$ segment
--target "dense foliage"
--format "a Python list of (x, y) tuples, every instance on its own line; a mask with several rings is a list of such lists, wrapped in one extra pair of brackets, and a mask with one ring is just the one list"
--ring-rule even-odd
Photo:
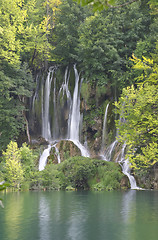
[(1, 176), (0, 180), (5, 180), (9, 187), (13, 187), (15, 189), (29, 190), (30, 189), (52, 189), (57, 190), (61, 189), (66, 190), (84, 189), (85, 190), (89, 189), (94, 190), (110, 190), (119, 189), (129, 186), (127, 185), (121, 185), (121, 181), (124, 176), (121, 172), (121, 168), (118, 164), (110, 162), (106, 162), (102, 160), (98, 160), (76, 156), (68, 159), (61, 163), (57, 165), (50, 162), (43, 171), (38, 171), (38, 166), (36, 165), (37, 155), (25, 144), (20, 148), (18, 148), (17, 143), (11, 141), (7, 148), (6, 152), (3, 152), (3, 160), (0, 166), (0, 172)]
[[(61, 178), (58, 177), (59, 169), (52, 165), (42, 173), (35, 172), (34, 157), (28, 146), (24, 145), (19, 150), (17, 145), (8, 145), (10, 141), (17, 140), (20, 147), (27, 136), (30, 141), (28, 127), (27, 112), (29, 104), (28, 100), (32, 95), (36, 86), (33, 79), (38, 71), (46, 71), (51, 64), (63, 66), (77, 64), (84, 79), (81, 91), (85, 110), (84, 121), (91, 130), (96, 116), (103, 116), (105, 105), (105, 100), (119, 100), (117, 104), (117, 114), (121, 116), (117, 123), (119, 131), (119, 141), (127, 145), (127, 154), (134, 168), (147, 168), (154, 165), (158, 161), (157, 140), (157, 101), (158, 43), (157, 39), (158, 33), (158, 5), (156, 0), (127, 1), (121, 0), (109, 0), (103, 2), (95, 1), (79, 1), (84, 7), (71, 0), (25, 0), (0, 0), (0, 152), (5, 160), (1, 162), (2, 174), (6, 176), (6, 180), (13, 186), (19, 185), (23, 178), (27, 178), (30, 186), (34, 184), (34, 178), (39, 184), (43, 184), (42, 179), (51, 175), (55, 184), (60, 185), (62, 177), (69, 186), (76, 188), (90, 188), (90, 178), (96, 174), (103, 177), (104, 166), (96, 167), (101, 171), (95, 174), (94, 163), (85, 166), (86, 159), (79, 164), (77, 160), (72, 168), (75, 174), (72, 180), (65, 169), (69, 169), (70, 162), (63, 163), (60, 170)], [(17, 161), (13, 166), (17, 169), (12, 169), (9, 159), (11, 159), (10, 150), (15, 154)], [(83, 167), (82, 173), (88, 176), (85, 181), (84, 176), (80, 178), (79, 171)], [(13, 176), (12, 172), (16, 172), (16, 182)], [(111, 122), (115, 116), (111, 116)]]
[(117, 121), (117, 126), (119, 130), (119, 140), (127, 144), (127, 152), (131, 163), (134, 168), (148, 168), (158, 162), (158, 141), (157, 143), (158, 135), (158, 123), (157, 119), (158, 107), (158, 96), (157, 94), (158, 88), (157, 88), (158, 70), (157, 62), (150, 59), (143, 58), (143, 60), (137, 59), (135, 56), (133, 60), (135, 63), (135, 68), (144, 72), (138, 78), (139, 83), (136, 87), (132, 86), (124, 89), (119, 101), (116, 105), (121, 116), (120, 120)]

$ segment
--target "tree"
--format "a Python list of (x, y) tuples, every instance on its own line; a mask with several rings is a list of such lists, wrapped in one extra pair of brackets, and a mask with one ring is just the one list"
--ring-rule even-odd
[(65, 65), (72, 64), (76, 63), (78, 58), (77, 54), (77, 50), (79, 35), (78, 31), (79, 27), (84, 20), (87, 14), (89, 13), (86, 13), (86, 7), (85, 9), (78, 5), (74, 2), (71, 0), (67, 0), (69, 1), (63, 1), (61, 5), (60, 3), (59, 10), (56, 15), (56, 18), (54, 31), (53, 35), (54, 45), (55, 46), (52, 52), (52, 57), (55, 59), (56, 63), (61, 63)]
[[(131, 4), (135, 2), (138, 2), (138, 0), (108, 0), (101, 1), (97, 0), (76, 0), (76, 2), (77, 2), (83, 6), (89, 5), (93, 6), (93, 10), (96, 11), (100, 11), (104, 9), (111, 8), (122, 8)], [(150, 5), (151, 5), (154, 9), (156, 5), (157, 7), (157, 0), (150, 0), (148, 1)], [(141, 0), (142, 3), (147, 1), (145, 0)]]
[(16, 142), (11, 141), (7, 147), (6, 152), (3, 151), (3, 155), (5, 160), (5, 166), (6, 176), (5, 174), (6, 179), (10, 184), (12, 187), (16, 187), (19, 188), (20, 184), (23, 180), (23, 170), (21, 164), (21, 155)]
[[(149, 32), (148, 28), (150, 23), (150, 17), (149, 13), (144, 14), (144, 11), (138, 3), (136, 3), (132, 6), (130, 5), (123, 9), (109, 9), (100, 13), (97, 13), (92, 16), (86, 18), (83, 24), (80, 25), (79, 32), (78, 56), (81, 63), (84, 78), (91, 82), (103, 86), (108, 83), (108, 86), (113, 86), (118, 88), (116, 89), (122, 90), (123, 86), (127, 86), (129, 82), (128, 83), (130, 67), (129, 58), (135, 50), (137, 41), (144, 40), (144, 34)], [(148, 19), (148, 25), (146, 23)]]
[(30, 97), (32, 95), (32, 91), (34, 86), (31, 72), (29, 70), (27, 64), (25, 64), (19, 68), (15, 68), (15, 67), (7, 63), (3, 63), (0, 67), (0, 135), (1, 133), (0, 142), (0, 150), (5, 149), (10, 140), (17, 139), (19, 135), (19, 133), (24, 131), (26, 126), (25, 113), (25, 105), (26, 97)]
[(0, 0), (0, 63), (4, 62), (5, 61), (13, 65), (18, 65), (20, 62), (20, 52), (22, 48), (21, 43), (18, 38), (18, 34), (21, 33), (22, 27), (24, 23), (26, 15), (26, 11), (22, 9), (23, 1), (24, 0)]
[(30, 177), (32, 173), (35, 169), (35, 161), (38, 157), (35, 153), (34, 155), (32, 149), (30, 149), (30, 147), (25, 143), (23, 143), (19, 150), (21, 157), (20, 156), (21, 160), (21, 163), (23, 168), (25, 180), (30, 180)]
[(127, 146), (127, 155), (128, 156), (133, 168), (137, 169), (148, 168), (158, 162), (158, 122), (157, 118), (158, 110), (158, 89), (157, 85), (158, 77), (158, 65), (153, 60), (149, 59), (143, 58), (145, 60), (138, 59), (133, 56), (133, 60), (135, 64), (133, 68), (140, 70), (142, 74), (138, 78), (139, 83), (135, 86), (128, 87), (124, 89), (118, 103), (116, 103), (117, 111), (120, 115), (120, 119), (116, 123), (119, 133), (118, 140), (123, 143), (125, 142)]

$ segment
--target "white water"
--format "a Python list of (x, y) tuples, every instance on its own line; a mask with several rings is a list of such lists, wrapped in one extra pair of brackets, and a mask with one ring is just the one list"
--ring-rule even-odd
[[(68, 68), (66, 68), (64, 80), (59, 90), (58, 97), (57, 101), (58, 105), (56, 105), (56, 79), (54, 78), (53, 102), (54, 112), (53, 117), (54, 115), (53, 122), (53, 134), (51, 134), (50, 120), (50, 116), (49, 109), (52, 106), (49, 106), (50, 102), (50, 95), (52, 79), (53, 79), (54, 68), (50, 68), (46, 81), (44, 95), (43, 99), (42, 118), (42, 135), (47, 141), (51, 142), (52, 138), (54, 140), (64, 139), (62, 134), (62, 129), (66, 127), (67, 131), (68, 140), (72, 141), (80, 150), (82, 156), (89, 157), (90, 155), (86, 147), (81, 144), (79, 140), (80, 130), (81, 126), (80, 103), (80, 80), (78, 72), (75, 65), (74, 67), (75, 79), (75, 85), (72, 99), (68, 86), (69, 81), (69, 77)], [(66, 95), (67, 103), (67, 111), (69, 111), (68, 117), (67, 126), (60, 126), (60, 121), (62, 121), (62, 117), (63, 111), (62, 106), (59, 105), (62, 100), (64, 106), (64, 95)], [(45, 149), (40, 159), (39, 164), (39, 171), (43, 170), (47, 162), (47, 159), (50, 153), (51, 146), (49, 145), (47, 149)], [(58, 163), (60, 163), (60, 155), (56, 145), (53, 145), (56, 151), (56, 155), (58, 159)], [(57, 107), (59, 111), (57, 112)], [(60, 117), (59, 115), (60, 112)]]
[(110, 147), (109, 145), (105, 152), (101, 153), (101, 155), (100, 155), (103, 160), (110, 161), (112, 160), (112, 154), (116, 146), (118, 141), (116, 140), (110, 144)]
[(45, 139), (49, 141), (51, 138), (50, 119), (49, 121), (49, 107), (50, 97), (51, 83), (53, 78), (54, 68), (50, 68), (49, 71), (46, 81), (45, 86), (45, 93), (44, 97), (45, 97), (43, 106), (42, 125), (42, 135)]
[(73, 95), (72, 110), (69, 121), (70, 126), (69, 124), (68, 128), (70, 132), (69, 133), (69, 137), (70, 141), (71, 141), (80, 149), (81, 153), (82, 156), (86, 157), (90, 157), (90, 155), (88, 151), (85, 146), (82, 145), (79, 140), (80, 128), (81, 123), (80, 118), (80, 97), (79, 80), (79, 76), (78, 72), (76, 68), (76, 66), (74, 66), (75, 78), (75, 86)]
[(103, 125), (102, 135), (102, 139), (101, 152), (105, 151), (104, 150), (105, 144), (105, 138), (107, 134), (107, 116), (108, 112), (109, 102), (106, 107), (104, 118)]
[(69, 122), (70, 126), (68, 128), (70, 132), (69, 134), (69, 138), (72, 140), (79, 141), (79, 133), (80, 117), (80, 103), (79, 86), (79, 75), (77, 71), (76, 66), (74, 66), (75, 78), (75, 86), (73, 95), (72, 110), (71, 115), (70, 113), (70, 118)]
[(58, 148), (56, 147), (56, 143), (53, 147), (55, 148), (57, 158), (58, 162), (59, 165), (61, 163), (60, 154)]
[(42, 154), (39, 160), (39, 171), (45, 170), (44, 169), (46, 165), (48, 156), (50, 155), (51, 145), (48, 145), (48, 148), (45, 149)]
[(86, 147), (81, 144), (78, 140), (71, 140), (70, 138), (70, 142), (71, 141), (80, 149), (81, 153), (82, 156), (86, 157), (90, 157), (89, 151), (88, 151)]
[(53, 139), (58, 139), (59, 135), (59, 129), (58, 120), (57, 113), (56, 98), (56, 79), (54, 76), (54, 84), (53, 99), (53, 104), (54, 108), (53, 121), (54, 119), (53, 124)]
[(126, 144), (123, 144), (123, 146), (121, 152), (121, 158), (120, 162), (119, 162), (122, 168), (122, 172), (128, 177), (131, 187), (131, 189), (140, 189), (137, 185), (134, 176), (132, 176), (130, 172), (131, 172), (130, 168), (130, 164), (128, 160), (129, 159), (125, 159), (125, 152)]
[(102, 137), (101, 153), (100, 156), (102, 159), (107, 161), (111, 161), (112, 155), (113, 152), (118, 141), (116, 140), (108, 146), (109, 147), (105, 150), (104, 151), (105, 145), (105, 138), (107, 134), (107, 118), (108, 112), (109, 102), (106, 107), (104, 118), (103, 124)]
[[(119, 162), (122, 168), (122, 172), (128, 177), (131, 187), (131, 189), (139, 189), (141, 188), (137, 187), (136, 181), (134, 177), (130, 173), (130, 164), (127, 158), (125, 161), (125, 152), (126, 144), (123, 144), (123, 146), (121, 152), (121, 157), (118, 154), (117, 160), (118, 162), (119, 156), (121, 159), (120, 162)], [(108, 108), (108, 104), (105, 111), (104, 120), (103, 129), (102, 140), (102, 144), (100, 157), (104, 160), (107, 161), (111, 161), (112, 155), (113, 152), (118, 142), (118, 140), (116, 140), (107, 148), (105, 152), (103, 151), (104, 147), (104, 141), (106, 132), (107, 116)], [(118, 131), (117, 130), (116, 136), (118, 135)]]

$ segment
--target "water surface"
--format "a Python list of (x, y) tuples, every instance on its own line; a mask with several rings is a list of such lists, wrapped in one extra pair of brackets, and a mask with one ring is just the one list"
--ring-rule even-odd
[(158, 237), (158, 191), (142, 191), (130, 190), (126, 192), (113, 191), (111, 192), (61, 192), (52, 191), (54, 192), (34, 192), (12, 193), (5, 193), (0, 195), (3, 199), (4, 209), (0, 208), (0, 239), (3, 240), (150, 240), (156, 240)]

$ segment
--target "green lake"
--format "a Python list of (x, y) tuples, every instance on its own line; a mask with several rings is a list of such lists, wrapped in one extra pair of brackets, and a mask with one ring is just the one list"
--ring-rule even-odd
[(118, 191), (104, 192), (79, 191), (73, 192), (56, 191), (48, 192), (19, 192), (1, 193), (0, 196), (3, 200), (4, 208), (0, 208), (0, 240), (150, 240), (158, 240), (158, 191), (142, 191), (130, 190), (125, 192)]

